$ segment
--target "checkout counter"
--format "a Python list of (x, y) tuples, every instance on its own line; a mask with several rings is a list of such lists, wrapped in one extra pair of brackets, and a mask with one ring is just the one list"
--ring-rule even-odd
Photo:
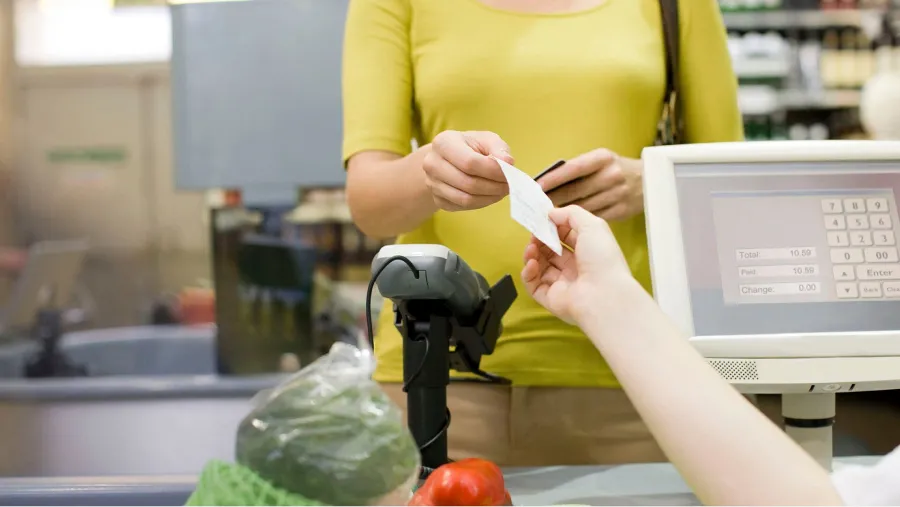
[(89, 317), (89, 310), (73, 304), (73, 293), (90, 245), (79, 241), (42, 241), (30, 247), (27, 260), (9, 298), (0, 305), (0, 450), (0, 477), (84, 476), (88, 475), (196, 473), (212, 456), (231, 460), (235, 431), (241, 419), (249, 412), (251, 396), (278, 383), (284, 377), (270, 374), (235, 376), (218, 376), (219, 359), (216, 326), (145, 326), (71, 332), (65, 331)]
[(61, 349), (69, 360), (100, 376), (73, 378), (26, 379), (19, 377), (25, 360), (37, 347), (33, 342), (0, 348), (0, 477), (54, 477), (77, 476), (188, 474), (197, 473), (210, 458), (233, 459), (234, 437), (239, 423), (251, 409), (250, 399), (259, 391), (273, 387), (284, 378), (280, 375), (222, 376), (216, 374), (215, 328), (211, 327), (148, 326), (70, 333), (63, 338)]
[[(568, 467), (516, 468), (503, 470), (514, 505), (576, 505), (645, 506), (650, 505), (675, 506), (700, 504), (674, 468), (668, 464), (645, 464), (610, 467)], [(109, 477), (0, 479), (0, 505), (35, 506), (170, 506), (183, 505), (194, 489), (194, 476), (111, 476)], [(840, 459), (837, 464), (874, 464), (876, 457)]]
[[(743, 392), (783, 394), (786, 431), (827, 468), (848, 463), (873, 464), (877, 457), (832, 458), (835, 393), (900, 388), (900, 308), (900, 262), (897, 239), (900, 229), (896, 196), (900, 187), (900, 143), (849, 142), (767, 143), (652, 148), (646, 151), (645, 192), (653, 276), (657, 300), (722, 376)], [(112, 402), (119, 393), (100, 382), (80, 394), (75, 410), (42, 419), (58, 421), (59, 447), (90, 467), (47, 470), (40, 473), (57, 477), (0, 479), (0, 504), (35, 505), (181, 505), (192, 491), (201, 458), (231, 457), (213, 454), (198, 434), (178, 442), (168, 463), (182, 458), (186, 473), (148, 469), (140, 455), (115, 461), (115, 432), (131, 432), (134, 425), (155, 426), (159, 436), (172, 433), (160, 419), (153, 423), (154, 413), (183, 413), (192, 418), (207, 410), (208, 427), (223, 431), (247, 412), (251, 392), (271, 386), (277, 379), (260, 379), (238, 385), (213, 376), (190, 387), (207, 398), (202, 404), (185, 396), (177, 406), (165, 393), (173, 384), (164, 379), (133, 383), (128, 402)], [(649, 464), (607, 467), (555, 467), (505, 470), (509, 489), (517, 505), (585, 504), (602, 505), (694, 505), (698, 502), (670, 464)], [(94, 409), (96, 422), (80, 421), (81, 428), (104, 423), (88, 442), (63, 441), (63, 429)], [(51, 382), (28, 394), (54, 403), (74, 403)], [(131, 421), (102, 418), (132, 410), (142, 397), (153, 402)], [(7, 387), (0, 388), (0, 404), (15, 402), (17, 394)], [(106, 414), (96, 409), (109, 402)]]

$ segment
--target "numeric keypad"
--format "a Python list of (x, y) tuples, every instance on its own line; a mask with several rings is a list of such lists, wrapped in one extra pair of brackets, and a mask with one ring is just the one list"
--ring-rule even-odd
[(900, 297), (900, 262), (894, 226), (896, 211), (892, 209), (893, 200), (886, 197), (864, 197), (826, 198), (821, 200), (821, 206), (835, 283), (835, 290), (839, 299), (875, 299)]

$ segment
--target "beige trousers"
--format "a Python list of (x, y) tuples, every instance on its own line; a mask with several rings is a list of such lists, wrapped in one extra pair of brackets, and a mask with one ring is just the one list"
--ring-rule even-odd
[[(477, 457), (491, 460), (501, 466), (540, 466), (663, 462), (667, 460), (623, 391), (616, 389), (590, 388), (515, 387), (483, 383), (455, 382), (448, 387), (448, 406), (452, 415), (448, 438), (450, 458)], [(400, 384), (381, 384), (386, 393), (405, 411), (406, 399)]]

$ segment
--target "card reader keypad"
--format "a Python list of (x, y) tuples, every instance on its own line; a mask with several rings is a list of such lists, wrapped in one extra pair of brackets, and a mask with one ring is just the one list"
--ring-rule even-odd
[(846, 300), (900, 298), (900, 258), (895, 231), (897, 219), (897, 209), (891, 194), (875, 195), (856, 197), (844, 197), (824, 198), (821, 202), (822, 209), (837, 297)]
[(787, 189), (763, 191), (721, 191), (712, 193), (713, 220), (718, 256), (718, 268), (725, 305), (839, 302), (849, 302), (900, 301), (900, 222), (894, 188), (833, 188)]

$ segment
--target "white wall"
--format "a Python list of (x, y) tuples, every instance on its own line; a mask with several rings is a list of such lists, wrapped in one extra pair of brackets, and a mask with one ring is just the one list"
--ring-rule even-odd
[[(203, 196), (173, 191), (171, 124), (168, 64), (171, 51), (171, 26), (168, 6), (112, 8), (113, 0), (16, 0), (16, 57), (20, 70), (16, 93), (19, 137), (16, 175), (20, 190), (19, 208), (30, 236), (89, 235), (99, 247), (122, 249), (205, 250), (208, 246), (205, 228), (199, 217), (203, 212)], [(123, 147), (129, 155), (121, 167), (49, 164), (47, 152), (59, 148), (97, 147)]]
[[(172, 185), (172, 150), (168, 70), (166, 64), (98, 67), (48, 67), (20, 69), (18, 96), (20, 140), (15, 175), (15, 198), (18, 224), (28, 241), (84, 237), (92, 243), (92, 253), (84, 272), (86, 286), (96, 301), (97, 311), (92, 324), (101, 327), (132, 325), (146, 322), (148, 307), (161, 293), (173, 291), (210, 277), (210, 240), (204, 215), (206, 207), (203, 193), (177, 192)], [(47, 156), (57, 149), (111, 148), (124, 150), (125, 158), (112, 164), (81, 160), (61, 163)]]
[[(102, 327), (144, 323), (148, 305), (162, 292), (175, 290), (209, 277), (209, 241), (203, 194), (174, 191), (173, 184), (171, 117), (168, 64), (171, 47), (171, 31), (168, 7), (133, 7), (111, 10), (111, 0), (15, 0), (17, 73), (15, 87), (15, 151), (13, 173), (16, 222), (20, 237), (26, 241), (87, 237), (94, 248), (85, 270), (85, 283), (96, 300), (98, 313), (93, 324)], [(62, 163), (51, 161), (47, 154), (57, 149), (107, 148), (122, 149), (127, 157), (114, 164), (84, 162)]]

